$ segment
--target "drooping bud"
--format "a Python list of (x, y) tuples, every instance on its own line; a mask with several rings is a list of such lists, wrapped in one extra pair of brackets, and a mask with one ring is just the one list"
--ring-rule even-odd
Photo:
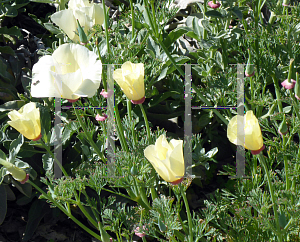
[(286, 135), (288, 132), (288, 127), (286, 121), (285, 114), (283, 120), (281, 123), (278, 129), (278, 131), (281, 135), (282, 136)]
[(78, 28), (78, 32), (80, 40), (80, 42), (82, 45), (86, 45), (88, 42), (87, 36), (86, 35), (77, 18)]
[(254, 76), (255, 72), (254, 70), (255, 68), (254, 64), (252, 62), (252, 58), (251, 54), (250, 49), (248, 49), (248, 53), (249, 55), (246, 67), (246, 69), (245, 73), (246, 77), (249, 77)]

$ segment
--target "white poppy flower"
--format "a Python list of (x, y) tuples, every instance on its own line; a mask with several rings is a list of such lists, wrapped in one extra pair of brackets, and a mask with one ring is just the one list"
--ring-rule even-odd
[(55, 13), (51, 16), (51, 20), (63, 30), (72, 41), (79, 41), (79, 37), (76, 33), (78, 26), (77, 19), (84, 30), (86, 34), (89, 29), (90, 29), (96, 24), (102, 25), (104, 21), (104, 12), (99, 4), (91, 3), (87, 0), (70, 0), (68, 4), (69, 8)]
[(44, 56), (33, 66), (32, 75), (33, 73), (31, 88), (31, 95), (34, 97), (58, 97), (71, 100), (75, 100), (81, 97), (93, 97), (100, 85), (102, 69), (102, 64), (100, 60), (97, 60), (97, 55), (85, 47), (78, 44), (63, 44), (57, 48), (51, 56)]

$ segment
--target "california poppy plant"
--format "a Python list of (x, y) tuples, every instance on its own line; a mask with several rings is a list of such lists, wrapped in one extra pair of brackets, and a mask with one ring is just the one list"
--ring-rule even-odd
[(184, 160), (183, 155), (183, 140), (178, 140), (172, 139), (169, 143), (164, 135), (162, 135), (156, 140), (155, 145), (151, 145), (147, 147), (144, 151), (144, 155), (150, 162), (153, 166), (156, 171), (165, 181), (170, 182), (175, 185), (180, 183), (183, 179), (185, 168)]
[(121, 69), (118, 69), (114, 71), (113, 76), (114, 79), (118, 84), (127, 97), (129, 99), (130, 99), (133, 104), (140, 104), (144, 102), (145, 98), (144, 77), (144, 64), (141, 63), (135, 64), (128, 61), (122, 65)]
[(35, 141), (40, 139), (41, 137), (41, 129), (40, 116), (40, 112), (38, 108), (36, 108), (36, 104), (32, 102), (25, 104), (19, 111), (14, 110), (8, 113), (8, 117), (12, 120), (7, 123), (14, 128), (24, 136), (29, 139)]
[(29, 179), (29, 175), (22, 169), (1, 158), (0, 159), (0, 164), (6, 169), (9, 174), (11, 174), (14, 179), (20, 182), (23, 184)]
[[(252, 110), (249, 110), (244, 116), (244, 117), (238, 115), (232, 118), (229, 123), (227, 129), (227, 136), (230, 142), (235, 144), (236, 145), (241, 145), (245, 147), (246, 149), (251, 150), (251, 153), (255, 155), (255, 154), (259, 154), (265, 147), (263, 143), (263, 140), (261, 130), (259, 125), (258, 120), (254, 115)], [(244, 124), (244, 131), (245, 133), (244, 140), (241, 140), (237, 133), (237, 129), (238, 125), (243, 126)]]

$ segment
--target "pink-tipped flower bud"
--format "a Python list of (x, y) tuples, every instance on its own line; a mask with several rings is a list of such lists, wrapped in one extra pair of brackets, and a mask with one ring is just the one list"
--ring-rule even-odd
[(291, 89), (295, 87), (296, 81), (292, 79), (291, 78), (291, 82), (287, 81), (289, 80), (288, 79), (284, 80), (281, 84), (285, 89)]
[(215, 9), (219, 8), (221, 4), (220, 4), (217, 0), (215, 4), (213, 1), (209, 1), (211, 2), (208, 2), (208, 6), (214, 9)]
[(114, 92), (110, 89), (109, 88), (107, 93), (104, 88), (103, 90), (102, 88), (102, 92), (101, 90), (100, 95), (101, 95), (105, 98), (106, 98), (110, 97), (113, 93)]
[(149, 231), (148, 230), (144, 225), (143, 228), (143, 229), (138, 228), (140, 227), (136, 227), (135, 231), (134, 229), (135, 235), (136, 235), (141, 238), (145, 236), (146, 234), (145, 235), (145, 230)]
[(105, 121), (107, 118), (107, 116), (104, 112), (101, 117), (98, 113), (95, 118), (97, 121)]

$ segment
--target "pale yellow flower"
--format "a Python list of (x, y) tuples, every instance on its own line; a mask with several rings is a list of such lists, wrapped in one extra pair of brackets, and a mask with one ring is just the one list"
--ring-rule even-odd
[(51, 16), (51, 20), (63, 30), (72, 41), (79, 40), (79, 36), (75, 33), (78, 27), (77, 18), (84, 31), (87, 35), (88, 30), (92, 28), (96, 24), (102, 25), (104, 21), (104, 12), (102, 8), (99, 4), (91, 3), (87, 0), (70, 0), (68, 4), (68, 9), (63, 10), (55, 13)]
[(156, 171), (165, 181), (170, 182), (174, 184), (178, 184), (178, 182), (181, 182), (185, 172), (185, 167), (183, 155), (183, 140), (178, 140), (172, 139), (169, 143), (166, 139), (165, 135), (162, 135), (156, 140), (155, 145), (151, 145), (147, 147), (144, 151), (144, 155), (150, 162)]
[(39, 140), (41, 137), (41, 129), (40, 116), (40, 112), (38, 108), (36, 108), (36, 104), (32, 102), (25, 104), (19, 111), (14, 110), (8, 113), (8, 117), (12, 120), (7, 123), (14, 128), (24, 136), (29, 139), (32, 140)]
[(32, 73), (33, 73), (31, 88), (31, 95), (34, 97), (54, 97), (63, 98), (71, 100), (75, 100), (81, 97), (93, 97), (100, 85), (102, 69), (102, 64), (100, 60), (97, 60), (97, 56), (94, 52), (90, 51), (85, 47), (78, 44), (63, 44), (56, 49), (51, 56), (48, 55), (41, 57), (37, 63), (33, 67)]
[[(238, 116), (238, 115), (232, 118), (229, 123), (227, 129), (227, 136), (230, 142), (235, 144), (236, 145), (241, 145), (248, 149), (252, 151), (252, 154), (260, 153), (260, 151), (264, 148), (262, 135), (258, 120), (254, 115), (252, 110), (249, 110), (244, 116)], [(239, 127), (243, 127), (244, 124), (244, 130), (245, 136), (237, 134), (237, 127), (239, 123)]]
[(114, 79), (118, 84), (127, 97), (127, 98), (131, 100), (132, 103), (137, 104), (143, 103), (145, 99), (144, 77), (144, 64), (141, 63), (135, 64), (128, 61), (123, 64), (121, 68), (114, 71), (113, 76)]

